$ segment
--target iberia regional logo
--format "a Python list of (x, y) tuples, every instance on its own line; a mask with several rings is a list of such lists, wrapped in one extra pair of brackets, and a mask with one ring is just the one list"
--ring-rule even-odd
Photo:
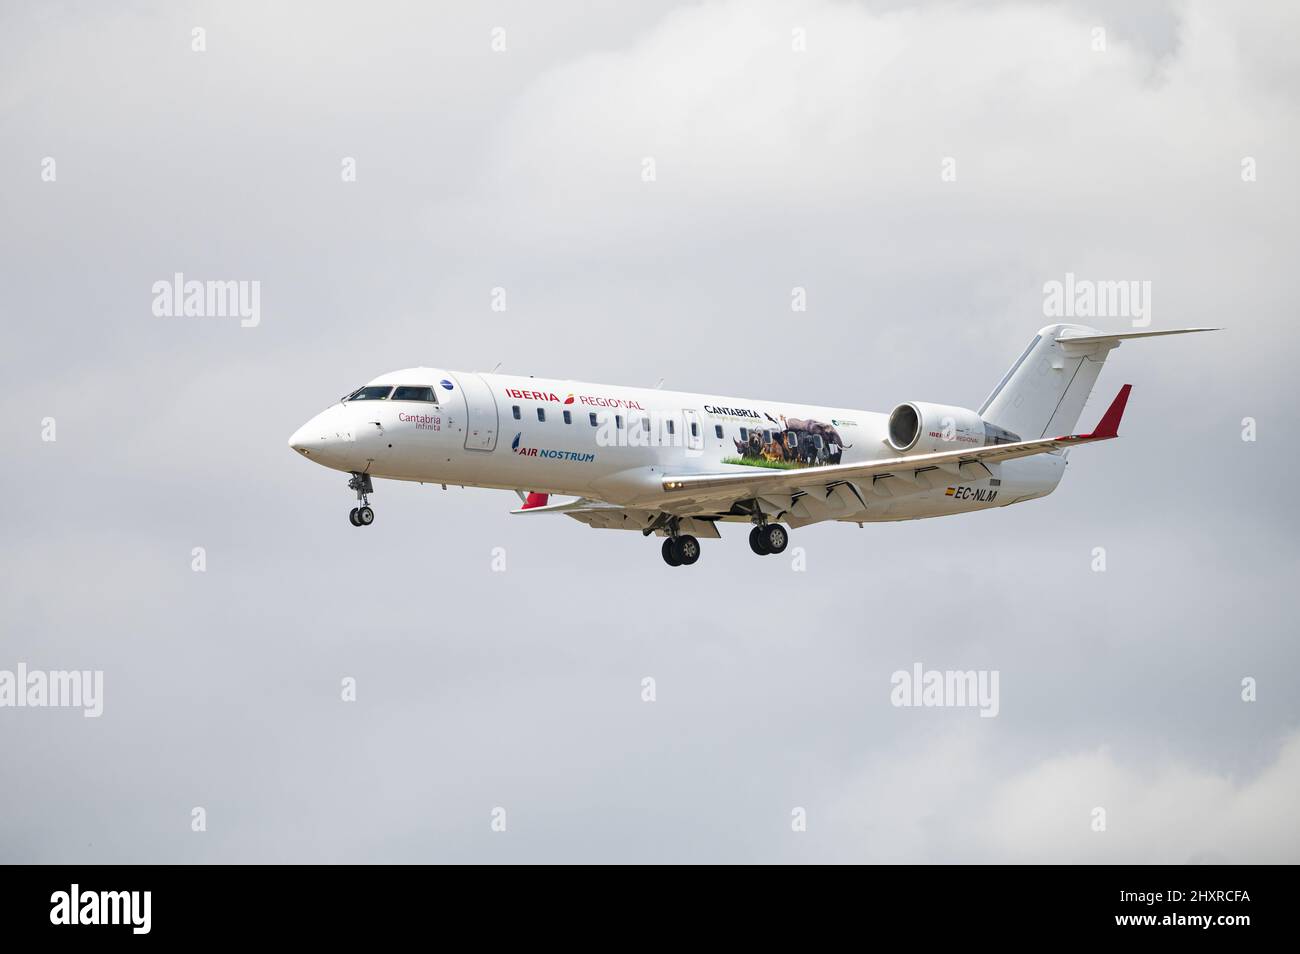
[(565, 405), (571, 405), (575, 403), (575, 394), (570, 393), (562, 400), (556, 393), (547, 391), (524, 390), (513, 388), (505, 388), (504, 393), (509, 397), (517, 399), (532, 400), (542, 402), (561, 403)]

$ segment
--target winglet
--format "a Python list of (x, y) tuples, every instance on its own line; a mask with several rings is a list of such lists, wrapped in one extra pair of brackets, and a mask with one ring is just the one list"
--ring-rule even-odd
[(1092, 433), (1086, 436), (1095, 439), (1105, 439), (1118, 437), (1118, 427), (1124, 412), (1131, 389), (1131, 384), (1124, 384)]
[(529, 492), (521, 510), (530, 510), (546, 506), (549, 499), (549, 495), (545, 493)]

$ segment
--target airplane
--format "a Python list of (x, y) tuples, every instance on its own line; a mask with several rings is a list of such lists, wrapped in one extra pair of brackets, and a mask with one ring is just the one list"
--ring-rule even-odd
[(419, 367), (382, 374), (313, 417), (289, 438), (290, 448), (310, 461), (348, 474), (357, 501), (348, 518), (357, 527), (373, 524), (373, 478), (513, 490), (523, 503), (511, 513), (531, 516), (562, 514), (595, 528), (625, 529), (663, 538), (661, 556), (672, 567), (697, 563), (701, 538), (718, 539), (720, 523), (750, 524), (749, 545), (757, 555), (780, 554), (788, 544), (790, 530), (825, 521), (858, 523), (939, 517), (1018, 504), (1053, 493), (1065, 472), (1070, 447), (1115, 438), (1132, 386), (1125, 383), (1091, 432), (1073, 432), (1109, 352), (1126, 340), (1218, 330), (1193, 328), (1108, 334), (1079, 324), (1053, 324), (1039, 331), (977, 410), (917, 401), (900, 402), (889, 413), (501, 374)]

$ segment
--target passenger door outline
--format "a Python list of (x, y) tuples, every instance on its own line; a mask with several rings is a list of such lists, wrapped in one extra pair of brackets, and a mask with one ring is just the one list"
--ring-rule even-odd
[(495, 450), (499, 429), (499, 409), (491, 387), (480, 374), (472, 372), (454, 376), (461, 389), (466, 405), (465, 449), (489, 452)]

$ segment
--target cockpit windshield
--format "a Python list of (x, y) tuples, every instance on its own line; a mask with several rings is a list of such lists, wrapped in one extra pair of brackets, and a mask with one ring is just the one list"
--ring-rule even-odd
[(430, 403), (437, 403), (437, 399), (433, 388), (426, 386), (397, 386), (391, 399), (395, 401), (414, 401)]
[(366, 386), (359, 389), (346, 397), (344, 400), (353, 401), (376, 400), (386, 400), (393, 389), (392, 385), (385, 385), (381, 386)]
[(438, 404), (435, 389), (429, 386), (401, 385), (395, 387), (391, 385), (371, 385), (360, 388), (344, 398), (343, 401), (365, 401), (386, 400)]

